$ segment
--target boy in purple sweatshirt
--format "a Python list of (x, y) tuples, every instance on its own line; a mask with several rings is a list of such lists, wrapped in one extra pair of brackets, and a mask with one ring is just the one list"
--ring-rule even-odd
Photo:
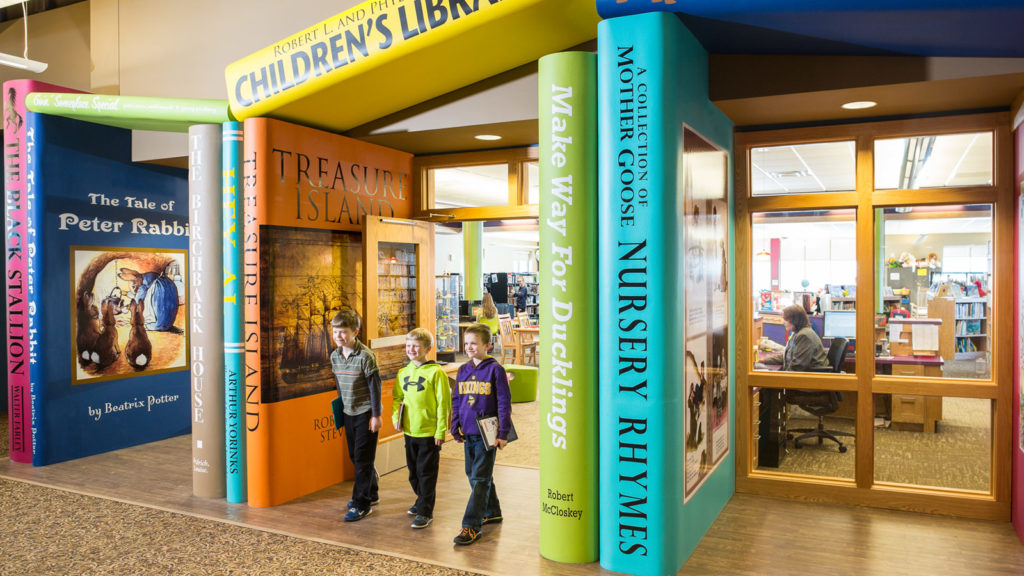
[(465, 446), (465, 469), (471, 488), (471, 493), (462, 522), (462, 531), (453, 539), (456, 545), (469, 545), (479, 539), (482, 525), (502, 522), (500, 503), (497, 497), (492, 476), (496, 453), (492, 446), (485, 446), (477, 424), (477, 418), (498, 416), (498, 434), (494, 445), (499, 449), (504, 448), (511, 425), (511, 396), (505, 370), (494, 358), (487, 355), (491, 335), (489, 327), (478, 323), (467, 328), (464, 339), (464, 348), (470, 359), (458, 371), (456, 388), (452, 398), (452, 416), (451, 430), (454, 438)]

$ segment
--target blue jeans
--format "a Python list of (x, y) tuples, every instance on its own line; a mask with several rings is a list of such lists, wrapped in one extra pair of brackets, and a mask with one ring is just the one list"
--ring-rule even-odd
[(495, 489), (492, 475), (497, 449), (487, 450), (480, 435), (467, 435), (464, 442), (465, 460), (465, 471), (471, 487), (471, 493), (462, 522), (462, 528), (470, 528), (479, 531), (484, 517), (490, 517), (501, 516), (501, 508)]

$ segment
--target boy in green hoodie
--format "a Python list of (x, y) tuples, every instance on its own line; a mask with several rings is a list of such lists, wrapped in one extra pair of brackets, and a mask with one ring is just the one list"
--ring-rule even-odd
[(426, 528), (432, 521), (439, 465), (440, 450), (446, 436), (451, 408), (451, 392), (447, 376), (439, 364), (426, 358), (433, 345), (433, 337), (427, 329), (417, 328), (408, 333), (406, 344), (406, 354), (411, 362), (398, 372), (393, 392), (393, 421), (396, 428), (404, 432), (406, 456), (410, 483), (417, 498), (416, 503), (408, 510), (408, 514), (415, 517), (411, 525), (413, 529)]

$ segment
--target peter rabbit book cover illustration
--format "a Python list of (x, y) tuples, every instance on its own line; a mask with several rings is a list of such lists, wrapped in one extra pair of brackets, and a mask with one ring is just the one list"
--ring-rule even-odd
[(30, 351), (35, 465), (44, 465), (165, 438), (190, 431), (190, 393), (188, 333), (188, 183), (186, 170), (131, 163), (130, 131), (28, 111), (26, 119), (28, 243), (29, 315), (35, 334)]
[(362, 223), (366, 215), (404, 218), (411, 214), (412, 155), (318, 130), (271, 119), (255, 118), (244, 121), (243, 183), (244, 227), (243, 235), (245, 380), (246, 449), (249, 505), (261, 507), (277, 505), (342, 481), (349, 474), (344, 442), (332, 419), (331, 402), (338, 394), (329, 354), (335, 349), (330, 321), (342, 309), (362, 310), (363, 301)]
[(10, 460), (17, 462), (32, 463), (32, 442), (29, 344), (28, 297), (29, 291), (27, 239), (26, 156), (25, 142), (27, 133), (25, 99), (28, 93), (40, 90), (52, 92), (77, 92), (66, 88), (32, 80), (23, 79), (4, 82), (4, 125), (5, 236), (7, 241), (5, 284), (7, 295), (6, 367), (8, 403)]

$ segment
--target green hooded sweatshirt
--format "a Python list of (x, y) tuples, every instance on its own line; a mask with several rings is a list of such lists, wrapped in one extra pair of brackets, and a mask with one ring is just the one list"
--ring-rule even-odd
[(405, 405), (402, 421), (395, 425), (407, 435), (414, 437), (432, 437), (445, 440), (451, 411), (451, 391), (448, 378), (440, 365), (433, 361), (428, 361), (418, 367), (412, 362), (400, 370), (396, 378), (393, 393), (392, 421), (397, 422), (401, 405)]

